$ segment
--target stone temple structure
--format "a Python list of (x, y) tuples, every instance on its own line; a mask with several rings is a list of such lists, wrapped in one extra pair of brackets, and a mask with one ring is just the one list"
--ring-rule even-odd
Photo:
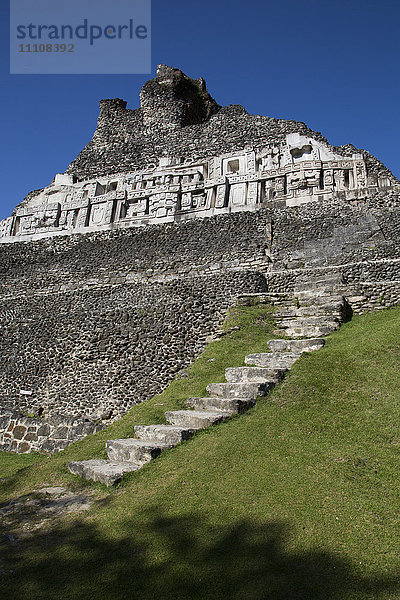
[(319, 202), (329, 199), (356, 200), (378, 190), (386, 189), (396, 182), (393, 177), (375, 158), (352, 147), (332, 148), (320, 134), (311, 131), (301, 123), (248, 115), (242, 107), (232, 106), (222, 109), (207, 93), (204, 80), (191, 80), (178, 70), (160, 66), (155, 80), (149, 81), (141, 91), (141, 107), (136, 110), (126, 110), (126, 102), (118, 99), (101, 101), (98, 125), (92, 141), (71, 164), (66, 173), (58, 174), (47, 188), (33, 192), (16, 208), (12, 216), (0, 223), (0, 241), (5, 242), (38, 239), (49, 236), (117, 229), (224, 214), (240, 211), (253, 211), (267, 205), (294, 207), (310, 202)]
[(330, 275), (337, 278), (354, 312), (399, 303), (400, 181), (373, 155), (349, 145), (334, 148), (320, 133), (310, 130), (304, 123), (248, 114), (242, 106), (221, 107), (209, 94), (203, 79), (193, 80), (179, 70), (160, 65), (155, 79), (146, 82), (140, 93), (140, 108), (130, 111), (122, 99), (102, 100), (95, 135), (64, 173), (58, 174), (47, 188), (31, 192), (0, 225), (0, 448), (20, 451), (39, 450), (53, 452), (125, 413), (131, 406), (162, 390), (176, 374), (197, 356), (239, 294), (254, 293), (294, 296), (300, 284)]

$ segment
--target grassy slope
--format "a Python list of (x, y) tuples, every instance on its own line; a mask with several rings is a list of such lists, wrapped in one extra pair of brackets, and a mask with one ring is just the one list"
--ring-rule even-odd
[(190, 376), (176, 381), (164, 394), (134, 409), (124, 419), (107, 430), (73, 445), (61, 454), (40, 461), (2, 484), (5, 499), (44, 484), (68, 483), (77, 489), (96, 489), (100, 495), (95, 507), (77, 522), (66, 519), (50, 534), (40, 534), (15, 546), (3, 560), (3, 566), (17, 570), (3, 579), (9, 597), (54, 599), (62, 593), (63, 599), (91, 598), (152, 600), (158, 598), (260, 600), (301, 600), (400, 599), (399, 565), (399, 488), (398, 483), (400, 394), (399, 359), (400, 309), (358, 317), (331, 336), (325, 348), (298, 361), (283, 384), (247, 414), (197, 435), (195, 439), (170, 451), (135, 474), (130, 475), (117, 490), (106, 491), (102, 486), (83, 483), (64, 472), (67, 460), (102, 456), (105, 438), (131, 435), (133, 424), (161, 421), (164, 411), (171, 406), (182, 406), (186, 396), (202, 394), (206, 382), (222, 380), (224, 366), (242, 364), (244, 353), (263, 349), (272, 327), (251, 324), (261, 308), (245, 308), (242, 329), (209, 346), (202, 358), (189, 370)]
[(35, 453), (29, 454), (16, 454), (5, 452), (0, 451), (0, 479), (4, 478), (9, 477), (18, 471), (36, 462), (41, 459), (40, 455)]

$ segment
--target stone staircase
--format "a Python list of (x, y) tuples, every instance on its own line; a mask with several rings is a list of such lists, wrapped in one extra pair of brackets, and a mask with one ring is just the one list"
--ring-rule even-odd
[(295, 290), (294, 294), (297, 300), (297, 306), (290, 305), (286, 301), (277, 306), (275, 316), (279, 328), (284, 330), (285, 336), (293, 338), (322, 337), (328, 335), (340, 327), (340, 323), (351, 317), (351, 310), (344, 296), (339, 294), (341, 283), (339, 277), (321, 277), (308, 280), (306, 285), (299, 285)]
[(338, 282), (325, 279), (307, 283), (309, 287), (296, 289), (297, 302), (280, 302), (276, 309), (276, 316), (280, 334), (293, 339), (272, 339), (268, 343), (269, 352), (246, 355), (245, 361), (246, 366), (225, 369), (226, 383), (210, 383), (207, 387), (208, 397), (187, 399), (188, 410), (167, 411), (165, 415), (168, 425), (138, 425), (134, 427), (135, 438), (109, 440), (106, 444), (107, 460), (89, 460), (69, 463), (68, 468), (70, 472), (90, 480), (99, 481), (109, 486), (119, 482), (125, 473), (135, 471), (153, 459), (159, 456), (163, 450), (171, 448), (187, 440), (200, 430), (222, 422), (234, 415), (243, 413), (254, 406), (257, 397), (265, 396), (283, 377), (303, 352), (310, 352), (320, 349), (325, 343), (323, 337), (337, 329), (342, 321), (348, 317), (349, 308), (344, 297), (333, 292), (337, 288)]

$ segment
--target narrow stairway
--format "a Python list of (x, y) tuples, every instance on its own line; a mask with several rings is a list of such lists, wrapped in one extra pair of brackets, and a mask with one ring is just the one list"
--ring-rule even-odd
[(337, 329), (348, 314), (348, 306), (344, 297), (334, 293), (332, 289), (338, 282), (325, 280), (315, 282), (315, 287), (297, 290), (296, 295), (298, 299), (297, 306), (282, 302), (277, 308), (276, 317), (282, 334), (293, 339), (272, 339), (267, 344), (270, 352), (246, 355), (244, 367), (232, 367), (225, 370), (226, 383), (210, 383), (207, 387), (208, 397), (200, 398), (189, 398), (187, 402), (188, 410), (167, 411), (165, 414), (168, 425), (138, 425), (134, 427), (136, 438), (116, 439), (107, 441), (106, 446), (108, 460), (88, 460), (69, 463), (68, 468), (71, 473), (90, 480), (99, 481), (109, 486), (119, 482), (125, 473), (135, 471), (159, 455), (165, 449), (171, 448), (190, 438), (197, 431), (222, 422), (234, 415), (243, 413), (255, 405), (256, 398), (264, 396), (280, 381), (303, 352), (310, 352), (320, 349), (325, 343), (324, 336)]

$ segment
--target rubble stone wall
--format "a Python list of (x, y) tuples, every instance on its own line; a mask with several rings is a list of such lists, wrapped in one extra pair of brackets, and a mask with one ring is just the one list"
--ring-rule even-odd
[[(7, 421), (8, 436), (0, 442), (5, 447), (22, 451), (30, 449), (56, 450), (82, 435), (82, 423), (99, 425), (124, 414), (133, 405), (158, 393), (200, 353), (238, 295), (264, 292), (293, 294), (298, 284), (330, 272), (341, 275), (346, 294), (356, 312), (390, 306), (400, 301), (400, 273), (397, 246), (400, 201), (396, 195), (383, 197), (382, 193), (364, 201), (314, 204), (293, 208), (282, 207), (266, 208), (254, 213), (242, 213), (138, 229), (58, 238), (0, 246), (0, 412)], [(23, 420), (40, 413), (80, 422), (63, 430), (56, 444), (53, 429), (47, 445), (42, 438), (44, 420), (39, 418), (38, 430)], [(22, 422), (14, 418), (12, 428), (10, 412), (20, 411)], [(32, 395), (21, 395), (21, 390), (30, 391)]]
[[(162, 391), (179, 370), (189, 365), (205, 346), (207, 337), (215, 330), (237, 294), (266, 291), (265, 279), (259, 272), (230, 272), (224, 276), (209, 276), (175, 280), (165, 283), (148, 283), (98, 287), (88, 290), (27, 296), (3, 301), (1, 308), (3, 316), (0, 341), (0, 396), (3, 409), (14, 410), (18, 407), (25, 414), (56, 412), (63, 415), (114, 418), (121, 416), (134, 404), (141, 402)], [(21, 389), (33, 393), (28, 396), (19, 394)]]

